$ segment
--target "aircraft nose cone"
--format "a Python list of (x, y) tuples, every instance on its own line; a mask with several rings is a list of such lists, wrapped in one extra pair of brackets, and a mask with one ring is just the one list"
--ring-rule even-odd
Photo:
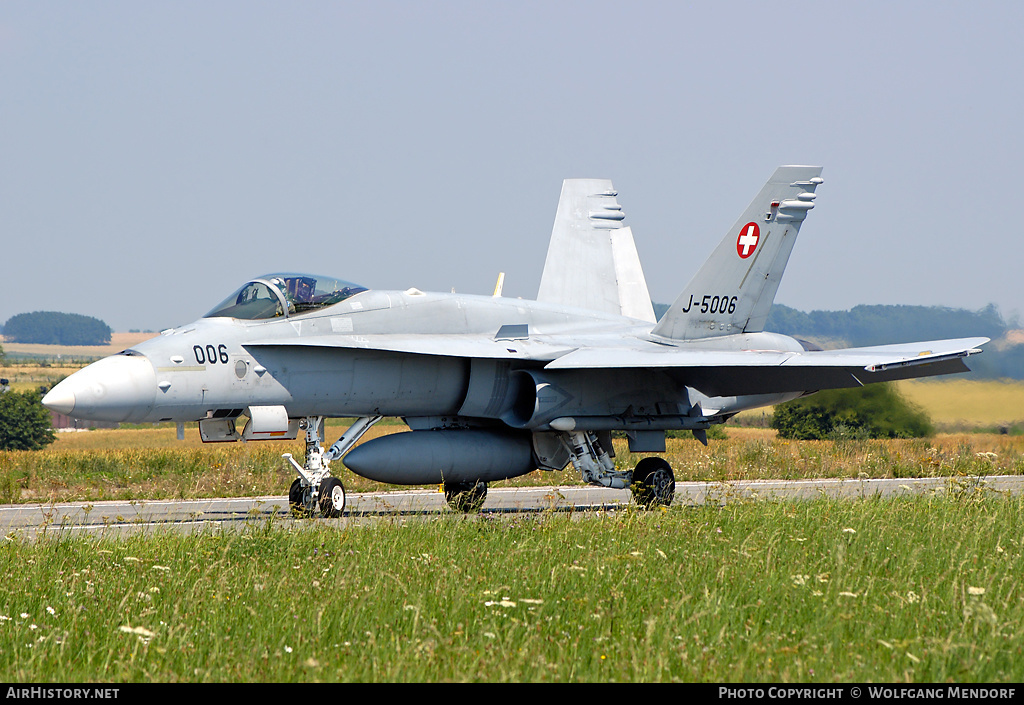
[(70, 415), (75, 406), (76, 400), (74, 393), (62, 381), (53, 389), (48, 392), (42, 399), (42, 404), (49, 409), (65, 415)]
[(142, 355), (116, 355), (98, 361), (75, 373), (55, 386), (42, 400), (43, 405), (52, 410), (86, 420), (119, 422), (126, 421), (142, 421), (153, 406), (157, 387), (155, 371), (149, 360)]

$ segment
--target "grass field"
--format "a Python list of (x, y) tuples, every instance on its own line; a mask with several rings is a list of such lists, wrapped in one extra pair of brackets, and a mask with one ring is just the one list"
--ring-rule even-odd
[[(174, 426), (159, 428), (97, 430), (59, 434), (56, 443), (38, 452), (0, 451), (0, 503), (35, 501), (82, 501), (284, 495), (295, 474), (281, 457), (284, 452), (303, 457), (302, 441), (202, 444), (194, 427), (187, 430), (185, 441), (177, 441)], [(778, 439), (771, 429), (727, 428), (727, 440), (711, 440), (707, 448), (692, 438), (668, 439), (665, 458), (671, 463), (678, 481), (722, 481), (740, 479), (792, 479), (832, 477), (916, 477), (1024, 474), (1024, 436), (989, 434), (940, 434), (930, 439), (794, 442)], [(578, 484), (582, 481), (571, 466), (563, 472), (535, 472), (494, 486), (523, 485)], [(377, 490), (385, 487), (354, 475), (337, 462), (333, 468), (349, 492)], [(625, 440), (615, 439), (616, 465), (622, 469), (634, 467), (640, 456), (629, 453)], [(364, 437), (364, 441), (383, 434), (407, 431), (401, 422), (379, 423)], [(326, 429), (329, 444), (345, 429), (342, 421), (332, 421)]]
[[(0, 545), (0, 669), (13, 682), (535, 681), (882, 682), (1014, 683), (1024, 679), (1024, 499), (980, 494), (965, 483), (963, 492), (915, 499), (786, 502), (735, 501), (723, 506), (528, 515), (396, 517), (372, 523), (253, 523), (237, 531), (95, 537), (59, 529), (37, 542), (10, 535)], [(279, 456), (302, 453), (301, 441), (203, 445), (193, 424), (184, 441), (176, 441), (174, 426), (64, 433), (46, 451), (0, 453), (0, 502), (284, 495), (294, 475)], [(788, 442), (767, 429), (729, 427), (727, 440), (669, 439), (667, 456), (679, 481), (827, 477), (898, 477), (1024, 474), (1024, 436), (948, 432), (920, 440)], [(1024, 383), (950, 381), (902, 383), (901, 391), (947, 430), (1011, 426), (1024, 418)], [(51, 382), (75, 368), (17, 365), (0, 371), (23, 389)], [(572, 468), (560, 473), (535, 472), (504, 484), (578, 484)], [(349, 492), (383, 489), (335, 465)], [(618, 439), (616, 464), (630, 468), (637, 460)], [(406, 430), (392, 421), (374, 426), (367, 438)], [(330, 421), (328, 444), (341, 434), (344, 422)]]
[(12, 682), (540, 681), (869, 682), (1019, 682), (1024, 676), (1024, 543), (1021, 500), (969, 494), (927, 499), (737, 503), (656, 511), (403, 519), (337, 527), (313, 521), (297, 529), (262, 523), (237, 532), (100, 538), (58, 533), (35, 543), (10, 538), (0, 546), (0, 668)]
[[(965, 482), (962, 491), (913, 499), (782, 502), (738, 499), (723, 506), (518, 515), (395, 517), (373, 522), (254, 522), (238, 530), (97, 537), (58, 527), (42, 540), (28, 541), (12, 533), (0, 545), (0, 667), (10, 680), (24, 682), (575, 681), (840, 682), (1019, 682), (1024, 676), (1023, 499), (980, 492)], [(301, 456), (301, 441), (202, 445), (193, 426), (181, 442), (171, 426), (64, 433), (43, 452), (0, 452), (0, 502), (283, 495), (294, 476), (279, 456), (286, 451)], [(973, 476), (1024, 473), (1024, 437), (986, 433), (943, 434), (918, 440), (794, 442), (779, 440), (771, 429), (727, 428), (727, 440), (668, 439), (668, 457), (679, 480), (726, 480), (746, 478)], [(572, 468), (560, 473), (534, 473), (504, 484), (577, 484)], [(349, 492), (383, 489), (335, 465)], [(375, 425), (367, 438), (406, 430), (400, 422)], [(626, 468), (638, 460), (616, 439), (617, 464)], [(345, 422), (328, 423), (328, 443), (341, 434)]]

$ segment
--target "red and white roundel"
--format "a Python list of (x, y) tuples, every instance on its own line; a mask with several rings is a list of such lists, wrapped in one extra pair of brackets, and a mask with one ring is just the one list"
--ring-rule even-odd
[(737, 238), (737, 252), (740, 258), (745, 259), (751, 256), (755, 251), (760, 240), (759, 226), (754, 222), (750, 222), (743, 226)]

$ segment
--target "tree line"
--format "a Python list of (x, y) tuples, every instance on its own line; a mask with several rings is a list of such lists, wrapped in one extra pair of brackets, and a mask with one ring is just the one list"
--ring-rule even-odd
[(853, 347), (880, 345), (901, 342), (982, 336), (995, 339), (1004, 334), (1009, 327), (993, 303), (977, 311), (935, 306), (886, 305), (858, 305), (847, 311), (831, 311), (815, 310), (808, 313), (776, 303), (770, 311), (765, 329), (795, 337), (807, 336), (822, 339), (838, 339)]
[(7, 342), (59, 345), (106, 345), (110, 343), (112, 332), (109, 326), (99, 319), (82, 315), (48, 311), (39, 311), (28, 313), (18, 314), (7, 320), (3, 327), (3, 334)]

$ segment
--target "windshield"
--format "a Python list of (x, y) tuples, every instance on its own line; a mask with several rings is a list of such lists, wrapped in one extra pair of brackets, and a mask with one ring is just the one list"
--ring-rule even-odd
[(247, 283), (228, 297), (204, 317), (227, 317), (250, 320), (267, 319), (304, 313), (333, 305), (367, 289), (351, 282), (331, 277), (293, 273), (279, 273), (262, 276)]

